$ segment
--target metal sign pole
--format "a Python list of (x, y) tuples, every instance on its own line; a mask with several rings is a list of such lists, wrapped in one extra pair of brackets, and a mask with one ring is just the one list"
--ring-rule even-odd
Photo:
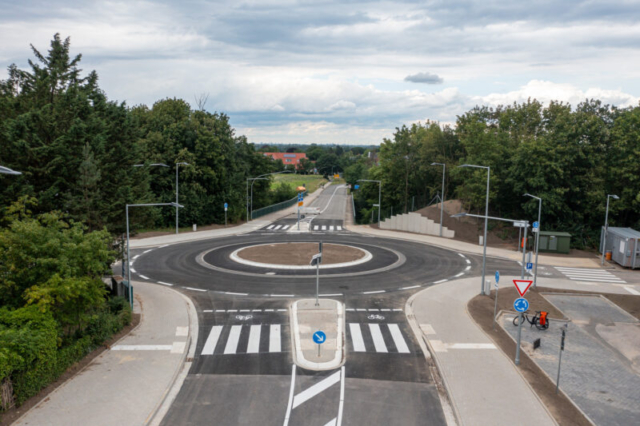
[(517, 338), (517, 343), (515, 360), (515, 364), (518, 366), (520, 363), (520, 355), (521, 335), (522, 324), (524, 321), (524, 313), (521, 312), (519, 315), (520, 319), (519, 322)]
[(225, 208), (225, 227), (227, 227), (227, 211)]
[(316, 301), (315, 306), (319, 306), (319, 264), (320, 266), (319, 258), (316, 264), (317, 268), (316, 281)]
[(556, 394), (558, 394), (559, 385), (559, 381), (561, 368), (561, 359), (562, 353), (564, 350), (566, 331), (567, 326), (566, 323), (562, 330), (561, 343), (559, 351), (559, 357), (558, 368), (556, 384)]
[(495, 303), (494, 307), (493, 324), (493, 330), (495, 330), (496, 318), (497, 311), (498, 297), (498, 284), (496, 281), (495, 286)]
[(524, 236), (522, 250), (522, 264), (521, 275), (521, 279), (524, 279), (525, 269), (525, 264), (526, 246), (527, 232), (528, 226), (528, 222), (525, 222), (524, 232)]

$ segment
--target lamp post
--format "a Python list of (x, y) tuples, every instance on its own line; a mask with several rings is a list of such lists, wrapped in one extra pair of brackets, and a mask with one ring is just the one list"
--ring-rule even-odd
[(484, 166), (465, 164), (457, 167), (469, 167), (485, 169), (487, 170), (487, 183), (486, 194), (485, 217), (485, 222), (483, 244), (484, 242), (483, 253), (483, 265), (482, 272), (481, 291), (481, 295), (484, 295), (485, 272), (486, 270), (486, 256), (487, 240), (488, 218), (489, 193), (490, 177), (490, 166)]
[(0, 174), (17, 175), (22, 175), (22, 172), (16, 171), (4, 166), (0, 166)]
[(607, 195), (607, 201), (606, 210), (605, 221), (604, 232), (602, 250), (601, 265), (604, 265), (606, 246), (606, 241), (608, 230), (608, 218), (609, 202), (609, 198), (613, 198), (613, 199), (617, 200), (620, 198), (616, 195), (611, 194)]
[(129, 207), (137, 207), (160, 206), (175, 206), (176, 208), (180, 208), (184, 207), (176, 203), (153, 203), (149, 204), (126, 204), (126, 226), (127, 248), (127, 282), (129, 286), (129, 301), (133, 309), (133, 304), (131, 278), (130, 246), (129, 219)]
[[(248, 181), (252, 179), (251, 188), (250, 204), (251, 206), (251, 215), (252, 217), (253, 205), (252, 199), (253, 191), (253, 183), (257, 180), (269, 180), (268, 178), (264, 178), (264, 176), (276, 175), (277, 174), (290, 173), (293, 171), (289, 170), (285, 170), (283, 171), (278, 172), (263, 174), (258, 176), (254, 178), (248, 178), (247, 181), (247, 189), (249, 189), (248, 186)], [(249, 204), (247, 204), (247, 224), (249, 220)]]
[(443, 217), (444, 197), (445, 175), (446, 168), (446, 164), (444, 163), (435, 163), (435, 162), (430, 165), (434, 166), (439, 165), (443, 166), (442, 185), (441, 209), (440, 222), (440, 237), (444, 236), (443, 235)]
[(541, 230), (541, 214), (542, 198), (527, 193), (523, 195), (539, 200), (538, 219), (538, 226), (536, 235), (535, 248), (536, 255), (535, 256), (535, 263), (534, 280), (533, 287), (536, 288), (537, 284), (537, 270), (538, 262), (539, 242), (539, 238)]
[[(187, 166), (191, 164), (184, 162), (179, 162), (177, 163), (176, 164), (176, 199), (175, 204), (177, 205), (179, 202), (179, 180), (178, 176), (179, 176), (178, 170), (180, 165), (185, 165)], [(177, 206), (176, 208), (176, 234), (180, 233), (179, 232), (179, 210)]]
[(381, 203), (381, 181), (379, 180), (373, 180), (359, 179), (361, 180), (357, 180), (357, 182), (377, 182), (379, 185), (379, 194), (378, 213), (378, 223), (380, 223), (380, 219)]

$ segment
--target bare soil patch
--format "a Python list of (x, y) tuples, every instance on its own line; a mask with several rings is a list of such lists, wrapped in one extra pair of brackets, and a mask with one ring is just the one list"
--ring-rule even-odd
[[(256, 262), (281, 265), (296, 265), (304, 266), (308, 265), (311, 260), (312, 256), (318, 253), (318, 243), (285, 243), (283, 244), (273, 244), (249, 247), (239, 251), (237, 255), (243, 259)], [(330, 244), (323, 244), (323, 252), (322, 263), (323, 265), (349, 262), (361, 259), (365, 256), (365, 252), (357, 248), (342, 245)]]
[(102, 345), (87, 355), (81, 360), (68, 369), (55, 381), (40, 391), (39, 393), (25, 401), (21, 406), (12, 408), (3, 413), (0, 413), (0, 426), (10, 425), (32, 408), (46, 398), (54, 391), (68, 380), (72, 378), (95, 359), (119, 340), (131, 332), (140, 323), (140, 314), (133, 313), (131, 324), (125, 327), (118, 333)]
[[(528, 356), (525, 351), (521, 351), (519, 371), (526, 379), (558, 423), (562, 426), (591, 426), (591, 424), (564, 394), (555, 395), (555, 384)], [(476, 296), (468, 303), (468, 310), (471, 317), (476, 321), (486, 334), (490, 336), (498, 347), (513, 361), (515, 357), (515, 344), (509, 335), (500, 327), (492, 328), (495, 297), (495, 291), (492, 291), (490, 296)], [(602, 293), (565, 290), (539, 287), (529, 291), (526, 296), (530, 303), (530, 311), (544, 310), (549, 312), (549, 319), (567, 319), (562, 313), (539, 293), (585, 294), (597, 295)], [(640, 296), (624, 295), (601, 294), (640, 320)], [(514, 287), (507, 287), (498, 291), (498, 310), (513, 310), (513, 301), (519, 296)]]

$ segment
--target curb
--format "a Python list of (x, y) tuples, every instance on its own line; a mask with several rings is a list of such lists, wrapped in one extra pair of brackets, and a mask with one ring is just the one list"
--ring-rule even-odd
[[(405, 305), (405, 314), (409, 324), (416, 337), (426, 359), (428, 364), (433, 359), (438, 376), (443, 384), (446, 395), (446, 399), (440, 398), (441, 403), (445, 417), (448, 426), (460, 425), (464, 425), (456, 403), (451, 396), (451, 391), (450, 386), (446, 379), (442, 373), (442, 367), (428, 339), (421, 330), (413, 312), (413, 302), (420, 294), (436, 286), (431, 286), (412, 295), (407, 301)], [(450, 411), (450, 416), (447, 416), (447, 411)], [(433, 381), (437, 384), (437, 379)]]

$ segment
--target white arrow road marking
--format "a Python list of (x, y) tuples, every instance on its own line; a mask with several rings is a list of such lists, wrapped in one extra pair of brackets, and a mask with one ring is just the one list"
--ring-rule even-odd
[(340, 381), (341, 377), (341, 371), (337, 371), (337, 372), (326, 378), (320, 382), (301, 392), (293, 398), (293, 403), (292, 407), (294, 409), (303, 403), (307, 401)]

